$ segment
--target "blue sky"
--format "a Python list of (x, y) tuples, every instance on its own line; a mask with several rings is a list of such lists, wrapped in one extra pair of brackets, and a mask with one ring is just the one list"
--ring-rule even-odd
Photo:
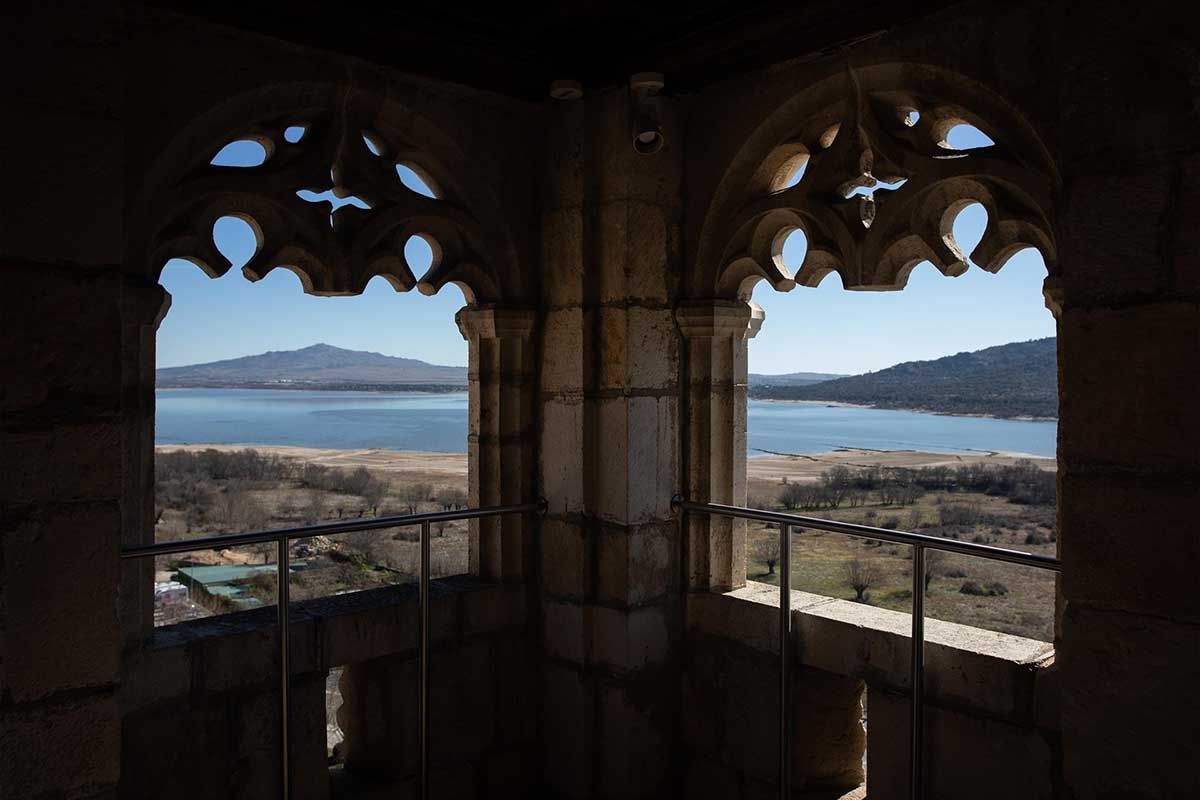
[[(1041, 285), (1046, 273), (1040, 254), (1030, 249), (1015, 255), (996, 276), (974, 266), (958, 278), (945, 278), (927, 263), (915, 268), (903, 292), (845, 292), (836, 273), (814, 288), (799, 287), (783, 295), (760, 283), (753, 298), (767, 313), (763, 329), (750, 344), (750, 371), (768, 373), (803, 371), (854, 373), (884, 368), (902, 361), (928, 359), (1004, 343), (1055, 335), (1055, 323), (1042, 301)], [(239, 220), (223, 219), (214, 228), (214, 241), (236, 266), (220, 279), (211, 279), (191, 263), (178, 260), (167, 263), (160, 282), (172, 294), (172, 306), (158, 333), (157, 360), (161, 368), (307, 346), (318, 342), (451, 365), (466, 365), (467, 350), (452, 317), (465, 302), (459, 289), (448, 285), (435, 297), (396, 292), (381, 278), (373, 279), (362, 296), (322, 298), (304, 295), (296, 275), (279, 268), (257, 284), (245, 280), (239, 269), (254, 251), (254, 235)], [(968, 251), (980, 237), (987, 217), (980, 206), (964, 209), (954, 224), (955, 240)], [(419, 278), (430, 259), (428, 247), (414, 238), (406, 251)], [(803, 236), (793, 236), (784, 247), (785, 263), (794, 266), (803, 258)], [(989, 143), (979, 133), (960, 129), (949, 141), (960, 148)], [(254, 163), (254, 148), (234, 148), (223, 163)]]
[[(160, 281), (172, 296), (171, 308), (161, 325), (157, 340), (157, 366), (178, 366), (260, 353), (269, 350), (291, 350), (321, 342), (341, 347), (415, 358), (438, 364), (466, 366), (467, 346), (454, 323), (454, 313), (464, 305), (463, 293), (451, 284), (431, 298), (414, 291), (398, 294), (382, 277), (373, 278), (362, 295), (355, 297), (317, 297), (304, 294), (298, 276), (285, 269), (277, 269), (255, 284), (245, 279), (239, 268), (254, 251), (254, 235), (238, 220), (220, 220), (216, 228), (217, 245), (237, 266), (215, 281), (189, 262), (178, 260), (168, 262)], [(428, 245), (414, 239), (408, 254), (419, 277), (429, 262)]]

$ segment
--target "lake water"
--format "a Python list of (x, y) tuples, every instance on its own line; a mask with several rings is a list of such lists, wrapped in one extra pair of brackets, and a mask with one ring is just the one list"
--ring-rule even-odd
[[(279, 445), (341, 449), (374, 448), (452, 452), (466, 452), (467, 393), (401, 393), (213, 389), (172, 389), (157, 391), (156, 440), (158, 444), (220, 444)], [(1055, 456), (1057, 422), (956, 417), (912, 412), (826, 406), (821, 404), (750, 401), (748, 407), (748, 445), (752, 456), (765, 451), (808, 454), (844, 447), (890, 450), (909, 449), (949, 453), (1000, 450), (1050, 457)]]

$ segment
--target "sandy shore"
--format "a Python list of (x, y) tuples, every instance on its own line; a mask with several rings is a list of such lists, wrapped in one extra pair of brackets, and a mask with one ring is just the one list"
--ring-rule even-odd
[[(790, 480), (815, 479), (823, 471), (834, 465), (859, 466), (877, 465), (889, 467), (955, 466), (977, 463), (1004, 465), (1023, 459), (1032, 460), (1044, 469), (1053, 470), (1057, 467), (1054, 459), (1032, 457), (1014, 453), (949, 454), (902, 450), (888, 451), (859, 449), (841, 449), (825, 453), (802, 455), (771, 454), (752, 457), (748, 462), (748, 478), (778, 482), (785, 476)], [(333, 467), (352, 468), (363, 466), (373, 470), (402, 473), (436, 473), (464, 479), (467, 474), (467, 453), (448, 453), (375, 449), (342, 450), (296, 447), (260, 446), (252, 448), (262, 453), (294, 458)], [(243, 445), (160, 445), (157, 449), (162, 451), (215, 449), (222, 452), (246, 449)]]
[(921, 408), (878, 406), (869, 404), (827, 400), (808, 400), (777, 398), (751, 397), (755, 402), (789, 404), (800, 404), (838, 408), (851, 408), (886, 411), (895, 411), (951, 417), (960, 417), (1014, 421), (1037, 422), (1058, 422), (1058, 416), (1029, 416), (1025, 415), (1011, 416), (1002, 416), (984, 413), (957, 413)]
[(825, 453), (802, 455), (768, 455), (751, 457), (748, 462), (748, 478), (752, 480), (765, 480), (778, 483), (786, 476), (790, 482), (818, 478), (822, 472), (834, 465), (899, 467), (912, 468), (934, 466), (946, 466), (953, 467), (972, 464), (1009, 465), (1021, 460), (1031, 460), (1043, 469), (1054, 471), (1057, 463), (1054, 459), (1036, 457), (1015, 453), (978, 453), (950, 454), (903, 450), (888, 451), (860, 449), (841, 449)]
[(361, 466), (374, 470), (401, 472), (443, 473), (449, 477), (467, 477), (467, 453), (454, 453), (368, 449), (343, 450), (281, 446), (222, 445), (191, 445), (160, 445), (155, 448), (159, 451), (198, 451), (211, 449), (225, 452), (252, 449), (264, 454), (287, 457), (331, 467), (354, 468)]

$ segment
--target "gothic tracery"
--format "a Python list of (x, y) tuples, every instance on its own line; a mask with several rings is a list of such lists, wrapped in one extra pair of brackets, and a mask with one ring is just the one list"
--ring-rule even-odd
[[(419, 290), (430, 295), (451, 281), (462, 288), (469, 302), (488, 302), (500, 296), (500, 283), (488, 255), (506, 250), (436, 173), (431, 156), (399, 132), (380, 125), (374, 108), (346, 104), (342, 107), (310, 108), (260, 119), (232, 131), (231, 141), (252, 141), (262, 146), (266, 156), (259, 165), (227, 166), (211, 162), (214, 153), (197, 153), (197, 162), (166, 190), (155, 215), (163, 222), (156, 227), (150, 259), (157, 266), (172, 258), (187, 258), (213, 276), (223, 275), (232, 265), (215, 247), (211, 230), (219, 218), (232, 215), (249, 223), (258, 237), (258, 249), (242, 270), (249, 280), (259, 280), (280, 266), (297, 273), (308, 293), (328, 295), (359, 294), (374, 276), (383, 276), (397, 291)], [(427, 241), (433, 253), (433, 264), (419, 276), (405, 258), (405, 243), (415, 235)], [(412, 189), (414, 176), (429, 192)]]
[[(933, 93), (864, 87), (852, 72), (844, 99), (798, 122), (792, 136), (772, 149), (756, 170), (730, 223), (716, 288), (719, 296), (747, 295), (756, 282), (764, 279), (783, 292), (798, 284), (815, 287), (831, 270), (839, 272), (847, 289), (900, 289), (914, 266), (927, 260), (946, 276), (960, 275), (967, 269), (967, 255), (986, 270), (997, 272), (1014, 253), (1028, 246), (1039, 249), (1053, 275), (1054, 246), (1048, 209), (1052, 208), (1053, 180), (1030, 155), (1010, 146), (987, 122), (959, 104), (938, 99)], [(986, 230), (973, 254), (964, 253), (955, 242), (950, 229), (959, 211), (979, 202), (989, 215)], [(963, 123), (994, 133), (995, 144), (977, 149), (956, 150), (947, 143), (947, 133)], [(794, 274), (782, 261), (783, 240), (798, 228), (808, 239), (808, 254)]]

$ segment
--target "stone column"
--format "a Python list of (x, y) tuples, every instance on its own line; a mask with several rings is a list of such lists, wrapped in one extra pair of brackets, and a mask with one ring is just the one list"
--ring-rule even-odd
[[(750, 302), (719, 300), (682, 305), (675, 314), (684, 342), (686, 448), (684, 453), (685, 495), (695, 501), (745, 505), (747, 460), (746, 415), (748, 374), (747, 341), (756, 335), (764, 320), (763, 310)], [(689, 590), (722, 591), (746, 585), (745, 521), (703, 515), (687, 515), (685, 527), (686, 566)]]
[[(536, 316), (534, 311), (511, 308), (463, 308), (455, 318), (469, 349), (469, 504), (474, 507), (532, 502), (536, 499), (534, 453), (534, 399), (536, 368), (534, 333)], [(470, 521), (470, 573), (489, 581), (521, 582), (531, 578), (534, 555), (531, 537), (532, 524), (527, 515), (518, 514)]]
[(634, 151), (629, 125), (630, 93), (618, 90), (555, 107), (548, 138), (542, 294), (546, 312), (542, 351), (540, 457), (542, 486), (549, 505), (541, 536), (542, 631), (544, 651), (544, 776), (549, 789), (565, 798), (666, 796), (678, 790), (674, 774), (680, 688), (677, 650), (682, 630), (678, 528), (669, 503), (678, 486), (679, 341), (671, 310), (679, 260), (679, 150), (669, 147), (650, 157)]
[[(127, 278), (122, 287), (122, 344), (121, 348), (122, 434), (121, 456), (124, 462), (121, 541), (123, 548), (155, 542), (154, 466), (156, 338), (158, 329), (170, 306), (171, 297), (161, 286), (138, 279)], [(154, 559), (142, 559), (135, 562), (123, 562), (121, 566), (120, 608), (122, 632), (125, 648), (136, 647), (153, 631), (153, 589)]]

